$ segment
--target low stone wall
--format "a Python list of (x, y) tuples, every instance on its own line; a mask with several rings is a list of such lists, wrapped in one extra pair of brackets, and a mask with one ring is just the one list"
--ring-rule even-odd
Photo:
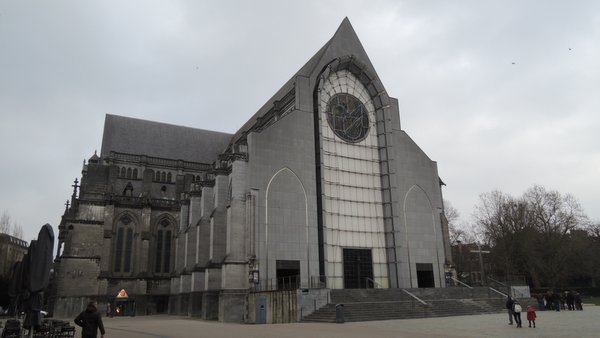
[[(96, 299), (88, 297), (57, 297), (54, 302), (53, 317), (55, 318), (74, 319), (78, 314), (86, 309), (88, 302)], [(102, 309), (105, 309), (105, 305), (104, 303)]]
[(237, 322), (241, 323), (245, 322), (246, 316), (246, 302), (247, 290), (223, 290), (219, 295), (219, 312), (218, 316), (220, 321), (227, 322)]
[(202, 292), (195, 292), (178, 294), (169, 296), (168, 315), (188, 316), (195, 317), (207, 320), (219, 320), (219, 307), (220, 291), (206, 291)]
[(309, 290), (303, 298), (302, 291), (293, 290), (281, 291), (259, 292), (249, 293), (247, 297), (247, 314), (246, 323), (255, 323), (259, 322), (257, 311), (257, 302), (261, 299), (265, 299), (266, 324), (299, 322), (301, 318), (302, 306), (303, 303), (306, 311), (314, 311), (315, 302), (318, 298), (317, 304), (321, 305), (323, 301), (322, 297), (318, 297), (318, 292), (311, 294)]

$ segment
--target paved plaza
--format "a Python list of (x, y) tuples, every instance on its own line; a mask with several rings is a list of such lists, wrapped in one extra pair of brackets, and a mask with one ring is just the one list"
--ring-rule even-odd
[(106, 338), (118, 338), (164, 337), (175, 338), (200, 337), (221, 338), (239, 337), (250, 338), (298, 338), (302, 337), (317, 338), (400, 337), (581, 337), (598, 337), (600, 330), (600, 306), (586, 306), (583, 311), (564, 311), (558, 312), (550, 311), (538, 312), (537, 329), (527, 327), (526, 314), (523, 314), (523, 329), (508, 325), (507, 313), (437, 318), (397, 320), (337, 324), (305, 323), (262, 325), (254, 325), (234, 324), (205, 321), (173, 316), (158, 316), (111, 318), (104, 319), (107, 330)]

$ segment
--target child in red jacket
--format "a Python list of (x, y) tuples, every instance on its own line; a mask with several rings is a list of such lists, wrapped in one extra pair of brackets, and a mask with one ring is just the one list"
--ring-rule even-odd
[(533, 322), (533, 328), (535, 328), (536, 327), (535, 322), (536, 317), (536, 313), (534, 309), (531, 305), (528, 305), (527, 310), (527, 319), (529, 322), (529, 326), (530, 328)]

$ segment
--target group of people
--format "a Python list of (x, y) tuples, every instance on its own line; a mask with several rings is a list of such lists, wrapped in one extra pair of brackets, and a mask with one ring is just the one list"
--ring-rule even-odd
[[(522, 308), (518, 300), (514, 299), (509, 295), (506, 302), (506, 306), (509, 318), (509, 325), (513, 325), (513, 317), (517, 328), (522, 328), (522, 322), (521, 318)], [(537, 316), (534, 308), (530, 304), (527, 307), (527, 319), (529, 323), (529, 327), (536, 327), (535, 321)]]
[(556, 311), (565, 310), (583, 310), (582, 305), (582, 301), (581, 296), (578, 292), (574, 291), (566, 291), (562, 293), (549, 291), (544, 294), (538, 294), (533, 296), (537, 301), (540, 309), (545, 310), (552, 310)]
[[(544, 294), (537, 294), (532, 296), (538, 301), (538, 307), (541, 311), (548, 310), (560, 311), (561, 310), (568, 310), (572, 311), (577, 310), (583, 310), (581, 296), (577, 291), (566, 291), (561, 293), (549, 291)], [(506, 306), (509, 318), (509, 325), (513, 325), (513, 317), (518, 329), (522, 327), (522, 323), (521, 318), (522, 308), (518, 300), (508, 296), (506, 303)], [(536, 327), (535, 321), (537, 316), (534, 308), (530, 305), (528, 305), (526, 310), (529, 323), (529, 327)]]

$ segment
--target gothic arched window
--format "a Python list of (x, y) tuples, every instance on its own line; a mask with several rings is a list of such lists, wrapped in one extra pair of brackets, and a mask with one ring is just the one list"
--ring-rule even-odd
[(166, 172), (162, 172), (161, 175), (161, 181), (164, 182), (166, 181)]
[(131, 178), (132, 176), (132, 170), (131, 168), (127, 168), (127, 178)]
[(137, 179), (138, 177), (138, 170), (139, 169), (135, 168), (133, 170), (133, 177), (131, 178)]
[(121, 167), (120, 172), (120, 177), (125, 177), (126, 175), (126, 169), (125, 167)]
[(169, 172), (167, 175), (167, 182), (169, 182), (169, 184), (172, 180), (172, 174)]
[(172, 224), (166, 217), (158, 223), (156, 235), (156, 246), (155, 267), (154, 272), (163, 274), (170, 273), (171, 263), (170, 265), (171, 256)]
[(121, 217), (117, 223), (116, 232), (116, 241), (114, 259), (113, 272), (121, 274), (127, 274), (131, 273), (132, 269), (133, 236), (134, 228), (133, 220), (128, 216), (126, 215)]

